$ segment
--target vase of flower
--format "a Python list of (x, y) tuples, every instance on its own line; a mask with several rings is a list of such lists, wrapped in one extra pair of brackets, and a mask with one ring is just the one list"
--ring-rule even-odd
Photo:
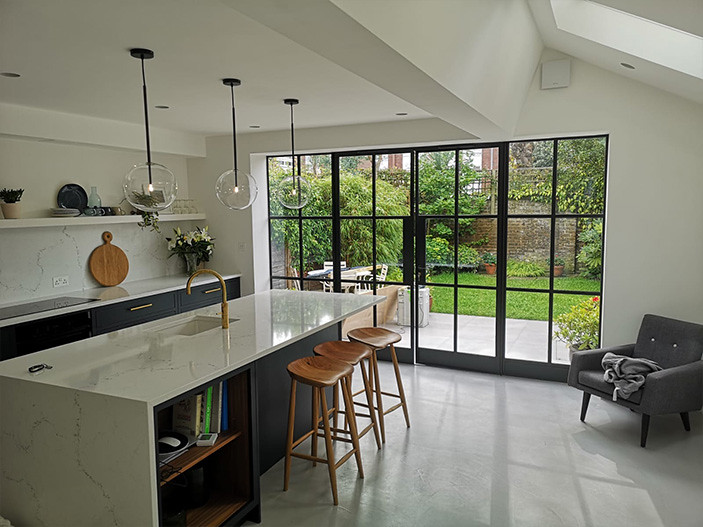
[(187, 252), (182, 254), (183, 257), (186, 263), (186, 275), (192, 275), (198, 268), (198, 257), (196, 253), (192, 252)]
[(175, 236), (172, 238), (167, 238), (168, 244), (168, 248), (171, 253), (169, 257), (175, 254), (180, 256), (186, 261), (186, 271), (188, 275), (192, 275), (204, 262), (208, 262), (213, 252), (214, 245), (213, 238), (209, 235), (207, 226), (203, 229), (196, 227), (195, 231), (187, 232), (181, 232), (180, 228), (174, 229)]

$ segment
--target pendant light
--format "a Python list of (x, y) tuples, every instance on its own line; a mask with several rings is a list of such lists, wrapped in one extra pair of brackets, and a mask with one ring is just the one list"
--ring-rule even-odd
[(225, 78), (222, 81), (225, 86), (229, 86), (231, 91), (232, 126), (233, 156), (233, 169), (222, 173), (217, 180), (215, 187), (217, 197), (222, 204), (231, 209), (240, 210), (248, 208), (256, 198), (258, 193), (258, 188), (254, 179), (252, 176), (238, 169), (236, 135), (236, 121), (234, 91), (234, 87), (241, 85), (241, 80), (232, 78)]
[(130, 50), (130, 55), (141, 60), (141, 65), (143, 85), (143, 99), (145, 120), (147, 164), (135, 165), (125, 176), (123, 187), (125, 198), (136, 209), (146, 212), (156, 212), (165, 209), (171, 205), (175, 199), (177, 192), (177, 184), (174, 174), (166, 167), (160, 164), (152, 162), (151, 157), (146, 80), (144, 66), (144, 60), (154, 58), (154, 51), (147, 49), (135, 48)]
[(311, 187), (307, 180), (300, 176), (300, 166), (298, 165), (297, 175), (296, 172), (295, 153), (294, 144), (294, 129), (293, 106), (299, 103), (298, 99), (289, 98), (284, 100), (284, 104), (290, 105), (291, 127), (291, 176), (282, 180), (278, 187), (278, 200), (283, 207), (290, 209), (302, 209), (308, 202), (311, 191)]

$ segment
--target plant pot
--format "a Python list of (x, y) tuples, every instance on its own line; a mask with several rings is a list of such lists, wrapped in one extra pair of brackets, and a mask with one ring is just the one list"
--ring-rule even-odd
[(5, 219), (19, 219), (21, 216), (21, 205), (18, 201), (14, 203), (4, 203), (0, 204), (0, 207), (2, 210), (3, 215)]
[(490, 275), (494, 275), (496, 272), (496, 264), (484, 263), (485, 269), (487, 274)]
[(562, 276), (563, 275), (564, 267), (563, 265), (557, 265), (553, 266), (553, 275), (556, 277)]

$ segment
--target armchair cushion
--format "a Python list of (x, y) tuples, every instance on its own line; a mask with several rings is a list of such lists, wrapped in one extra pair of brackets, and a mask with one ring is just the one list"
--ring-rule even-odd
[[(605, 381), (603, 371), (591, 370), (587, 370), (583, 371), (580, 371), (578, 377), (579, 382), (582, 386), (587, 387), (612, 396), (614, 389), (614, 384)], [(642, 398), (643, 390), (635, 390), (627, 400), (631, 403), (635, 404), (639, 404)]]
[(701, 359), (703, 352), (703, 325), (672, 319), (650, 314), (646, 314), (643, 319), (632, 357), (645, 358), (656, 362), (665, 369), (690, 363)]
[[(580, 388), (579, 372), (586, 370), (599, 371), (602, 379), (604, 371), (601, 364), (603, 356), (609, 352), (620, 355), (632, 356), (635, 344), (628, 344), (593, 350), (584, 350), (574, 352), (571, 358), (571, 363), (568, 375), (568, 384), (573, 387)], [(609, 393), (612, 394), (612, 385)]]

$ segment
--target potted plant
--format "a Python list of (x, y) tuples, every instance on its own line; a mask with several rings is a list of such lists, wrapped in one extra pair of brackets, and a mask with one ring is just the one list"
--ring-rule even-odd
[(0, 199), (3, 203), (0, 206), (5, 219), (17, 219), (21, 217), (20, 200), (25, 189), (11, 189), (3, 188), (0, 192)]
[(599, 333), (600, 301), (600, 297), (592, 297), (572, 306), (569, 311), (558, 316), (554, 320), (556, 328), (554, 333), (555, 337), (569, 345), (570, 358), (574, 351), (592, 349), (598, 348), (599, 342)]
[(494, 275), (496, 272), (496, 264), (497, 262), (496, 255), (489, 252), (487, 252), (482, 255), (482, 259), (487, 275)]
[(174, 229), (175, 238), (167, 238), (168, 243), (168, 247), (171, 252), (169, 257), (175, 254), (183, 257), (186, 263), (186, 272), (190, 275), (194, 273), (202, 262), (208, 262), (213, 252), (214, 244), (213, 239), (208, 232), (208, 226), (202, 229), (197, 227), (194, 231), (185, 233), (181, 232), (180, 228)]
[(554, 258), (553, 265), (553, 273), (554, 277), (558, 277), (563, 275), (564, 268), (565, 264), (565, 260), (559, 256), (555, 256)]

